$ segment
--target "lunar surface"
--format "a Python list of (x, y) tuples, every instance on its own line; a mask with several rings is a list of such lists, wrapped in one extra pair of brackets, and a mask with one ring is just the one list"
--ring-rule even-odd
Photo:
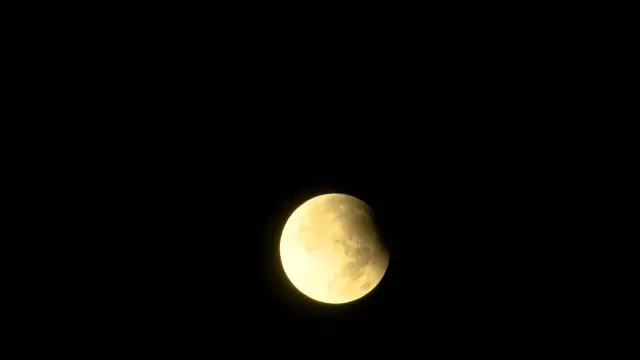
[(349, 302), (359, 299), (375, 288), (382, 279), (388, 266), (389, 256), (380, 238), (373, 220), (372, 210), (366, 203), (352, 196), (341, 194), (327, 194), (312, 198), (296, 209), (285, 224), (280, 241), (280, 255), (285, 274), (294, 286), (301, 292), (312, 299), (325, 303), (337, 304)]

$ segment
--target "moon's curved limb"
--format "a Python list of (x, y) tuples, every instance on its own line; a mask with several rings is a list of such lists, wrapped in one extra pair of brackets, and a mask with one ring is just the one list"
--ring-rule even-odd
[(280, 255), (285, 273), (294, 286), (304, 294), (319, 302), (338, 304), (352, 301), (360, 298), (372, 290), (382, 279), (387, 268), (389, 256), (383, 245), (373, 221), (371, 209), (362, 201), (352, 196), (341, 194), (326, 194), (314, 198), (306, 202), (296, 209), (288, 220), (283, 230), (280, 245)]

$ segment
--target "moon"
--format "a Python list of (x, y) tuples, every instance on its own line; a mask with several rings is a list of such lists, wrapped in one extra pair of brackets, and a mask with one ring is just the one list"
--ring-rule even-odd
[(388, 267), (389, 255), (381, 240), (373, 219), (373, 211), (365, 202), (352, 196), (344, 194), (325, 194), (313, 198), (300, 205), (289, 217), (283, 229), (280, 241), (280, 255), (285, 274), (292, 284), (302, 293), (310, 298), (323, 303), (340, 304), (354, 301), (368, 294), (380, 283)]

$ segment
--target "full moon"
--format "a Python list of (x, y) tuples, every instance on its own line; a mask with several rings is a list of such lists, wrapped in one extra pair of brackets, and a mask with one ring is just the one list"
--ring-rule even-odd
[(294, 286), (305, 295), (319, 302), (334, 304), (346, 303), (359, 299), (374, 289), (382, 279), (389, 263), (389, 255), (381, 240), (373, 219), (373, 212), (366, 203), (352, 196), (341, 194), (326, 194), (312, 198), (301, 205), (294, 211), (285, 224), (280, 241), (280, 255), (285, 274)]

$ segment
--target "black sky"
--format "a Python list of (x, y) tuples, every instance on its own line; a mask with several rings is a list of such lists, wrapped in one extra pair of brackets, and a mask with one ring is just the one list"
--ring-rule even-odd
[[(600, 319), (592, 306), (603, 296), (598, 290), (609, 282), (604, 267), (611, 264), (610, 239), (630, 237), (626, 226), (636, 215), (634, 178), (602, 177), (340, 177), (319, 179), (309, 176), (307, 180), (289, 176), (278, 181), (229, 184), (207, 196), (191, 230), (187, 231), (186, 251), (177, 266), (178, 320), (177, 351), (180, 358), (209, 358), (218, 356), (317, 357), (349, 358), (366, 356), (393, 358), (416, 357), (456, 358), (476, 354), (491, 354), (502, 357), (544, 354), (556, 348), (568, 349), (579, 344)], [(277, 255), (278, 235), (289, 214), (300, 204), (313, 196), (330, 192), (347, 193), (363, 200), (373, 208), (377, 223), (392, 259), (383, 280), (373, 292), (355, 303), (338, 306), (315, 303), (294, 290), (284, 276)]]

